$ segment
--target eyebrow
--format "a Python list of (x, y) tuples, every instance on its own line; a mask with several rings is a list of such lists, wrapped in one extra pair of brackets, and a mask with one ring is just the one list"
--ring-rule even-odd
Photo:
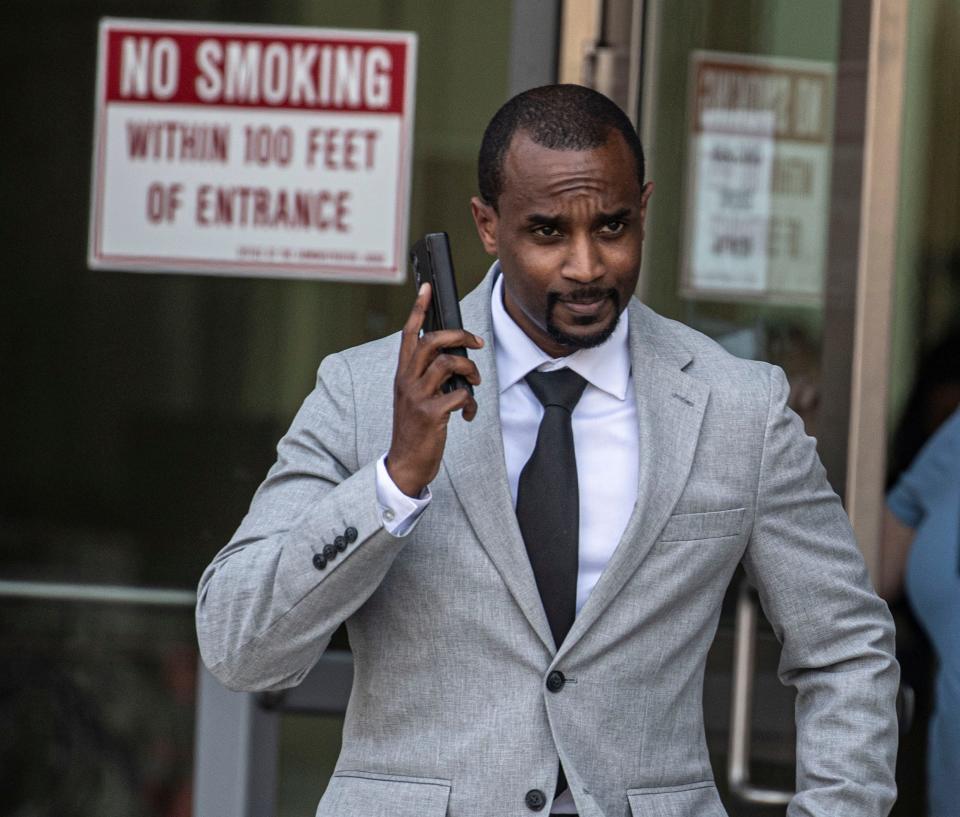
[[(562, 226), (569, 220), (562, 216), (557, 216), (538, 213), (534, 213), (526, 215), (525, 222), (529, 225)], [(598, 213), (594, 221), (595, 225), (605, 224), (614, 221), (622, 220), (630, 216), (633, 211), (631, 207), (624, 207), (612, 212), (606, 213), (604, 212)]]

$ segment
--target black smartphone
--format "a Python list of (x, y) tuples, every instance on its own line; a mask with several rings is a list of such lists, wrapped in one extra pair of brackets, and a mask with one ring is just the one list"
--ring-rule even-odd
[[(423, 327), (424, 332), (446, 329), (463, 329), (449, 238), (445, 232), (427, 233), (411, 247), (410, 256), (415, 286), (418, 293), (423, 283), (430, 283), (432, 292), (431, 301)], [(464, 387), (473, 396), (473, 388), (462, 375), (454, 374), (441, 387), (445, 393)], [(445, 348), (446, 353), (467, 357), (465, 347)]]

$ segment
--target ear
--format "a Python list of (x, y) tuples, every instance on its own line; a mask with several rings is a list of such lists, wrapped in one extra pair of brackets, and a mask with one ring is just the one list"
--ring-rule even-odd
[(498, 242), (497, 238), (498, 232), (499, 217), (494, 207), (488, 204), (478, 197), (471, 197), (471, 210), (478, 234), (486, 252), (493, 256), (498, 256)]
[(651, 197), (654, 190), (654, 184), (651, 180), (643, 186), (641, 193), (640, 216), (640, 222), (642, 226), (644, 224), (649, 200)]

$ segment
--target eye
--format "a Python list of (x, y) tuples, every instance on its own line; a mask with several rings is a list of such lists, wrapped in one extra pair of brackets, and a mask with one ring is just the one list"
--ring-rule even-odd
[(545, 238), (551, 238), (559, 236), (560, 234), (559, 230), (554, 226), (550, 225), (540, 225), (532, 229), (533, 234)]
[(601, 227), (600, 232), (606, 235), (619, 235), (625, 230), (626, 226), (625, 222), (618, 220), (613, 220), (606, 223)]

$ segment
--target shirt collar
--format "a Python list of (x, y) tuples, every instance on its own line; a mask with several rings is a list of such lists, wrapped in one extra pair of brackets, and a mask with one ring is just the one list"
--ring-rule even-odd
[(503, 392), (522, 379), (531, 371), (538, 369), (546, 371), (567, 367), (575, 371), (595, 387), (621, 400), (625, 399), (629, 381), (631, 364), (628, 346), (628, 310), (624, 309), (612, 335), (601, 346), (577, 350), (566, 357), (552, 358), (536, 345), (508, 314), (503, 304), (503, 277), (501, 273), (495, 280), (491, 297), (491, 308), (499, 392)]

